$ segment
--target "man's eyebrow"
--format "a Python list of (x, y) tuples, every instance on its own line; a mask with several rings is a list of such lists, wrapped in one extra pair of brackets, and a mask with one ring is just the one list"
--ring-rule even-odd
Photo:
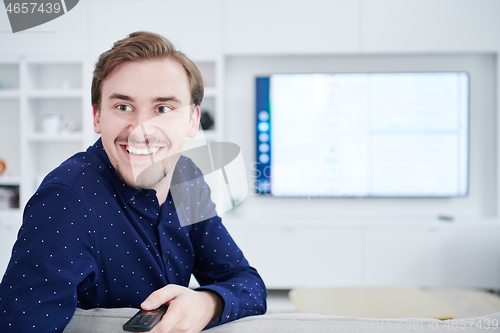
[(157, 97), (152, 99), (153, 104), (154, 103), (159, 102), (167, 102), (171, 101), (173, 102), (180, 103), (180, 100), (178, 99), (174, 96), (169, 96), (167, 97)]
[(135, 100), (131, 97), (123, 94), (115, 93), (114, 93), (108, 97), (110, 98), (108, 99), (118, 99), (122, 100), (129, 101), (133, 102)]
[[(164, 102), (168, 102), (171, 101), (177, 103), (182, 103), (179, 99), (174, 96), (167, 96), (165, 97), (156, 97), (152, 99), (152, 103)], [(116, 93), (114, 93), (109, 96), (110, 101), (112, 99), (118, 99), (127, 101), (134, 102), (133, 98), (127, 95)]]

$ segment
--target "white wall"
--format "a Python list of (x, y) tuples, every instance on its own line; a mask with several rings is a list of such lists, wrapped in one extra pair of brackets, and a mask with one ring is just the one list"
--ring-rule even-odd
[[(224, 56), (226, 60), (225, 133), (228, 139), (241, 145), (247, 166), (253, 161), (253, 74), (275, 71), (337, 70), (342, 66), (351, 70), (403, 70), (465, 68), (476, 73), (472, 82), (471, 118), (471, 195), (466, 199), (400, 199), (350, 200), (344, 199), (290, 200), (250, 198), (238, 209), (223, 216), (230, 230), (251, 261), (261, 272), (270, 287), (285, 288), (302, 285), (352, 285), (375, 284), (452, 285), (500, 287), (500, 251), (497, 240), (500, 229), (498, 217), (498, 120), (500, 25), (500, 0), (310, 0), (181, 0), (131, 1), (83, 0), (71, 11), (60, 18), (24, 32), (11, 34), (5, 11), (0, 9), (0, 57), (16, 57), (23, 54), (84, 54), (93, 59), (118, 39), (135, 30), (151, 30), (169, 37), (191, 57)], [(447, 226), (435, 219), (439, 213), (456, 215), (456, 222)], [(2, 242), (0, 256), (6, 259), (10, 250), (9, 241)]]

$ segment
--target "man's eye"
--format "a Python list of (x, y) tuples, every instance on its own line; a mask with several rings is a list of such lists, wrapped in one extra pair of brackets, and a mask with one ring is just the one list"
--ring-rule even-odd
[(168, 106), (159, 106), (157, 109), (159, 113), (166, 113), (174, 109)]
[(132, 108), (130, 106), (126, 105), (118, 105), (117, 108), (121, 111), (132, 111)]

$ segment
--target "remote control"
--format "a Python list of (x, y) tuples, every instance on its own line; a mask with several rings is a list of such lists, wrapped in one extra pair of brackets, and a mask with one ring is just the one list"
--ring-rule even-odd
[(153, 310), (140, 310), (123, 325), (123, 329), (126, 331), (135, 332), (143, 332), (150, 331), (162, 318), (167, 309), (167, 305), (165, 303), (157, 309)]

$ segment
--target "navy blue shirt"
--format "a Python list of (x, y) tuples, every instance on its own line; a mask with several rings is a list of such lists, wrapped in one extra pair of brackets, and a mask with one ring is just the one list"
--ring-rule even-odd
[[(249, 264), (222, 224), (215, 211), (208, 186), (198, 177), (196, 186), (188, 183), (192, 177), (183, 176), (200, 172), (191, 160), (181, 156), (173, 177), (178, 184), (185, 178), (191, 192), (181, 204), (186, 210), (176, 210), (170, 192), (165, 203), (160, 206), (154, 190), (136, 189), (125, 184), (115, 172), (99, 139), (95, 145), (67, 160), (47, 176), (26, 206), (23, 217), (23, 223), (14, 246), (11, 259), (0, 286), (0, 332), (62, 332), (77, 307), (84, 309), (132, 307), (137, 308), (152, 292), (169, 284), (188, 286), (191, 274), (195, 276), (203, 290), (212, 290), (221, 296), (224, 301), (223, 314), (209, 327), (249, 315), (263, 314), (266, 310), (266, 288), (258, 273)], [(178, 214), (194, 214), (214, 217), (191, 225), (180, 226)]]

